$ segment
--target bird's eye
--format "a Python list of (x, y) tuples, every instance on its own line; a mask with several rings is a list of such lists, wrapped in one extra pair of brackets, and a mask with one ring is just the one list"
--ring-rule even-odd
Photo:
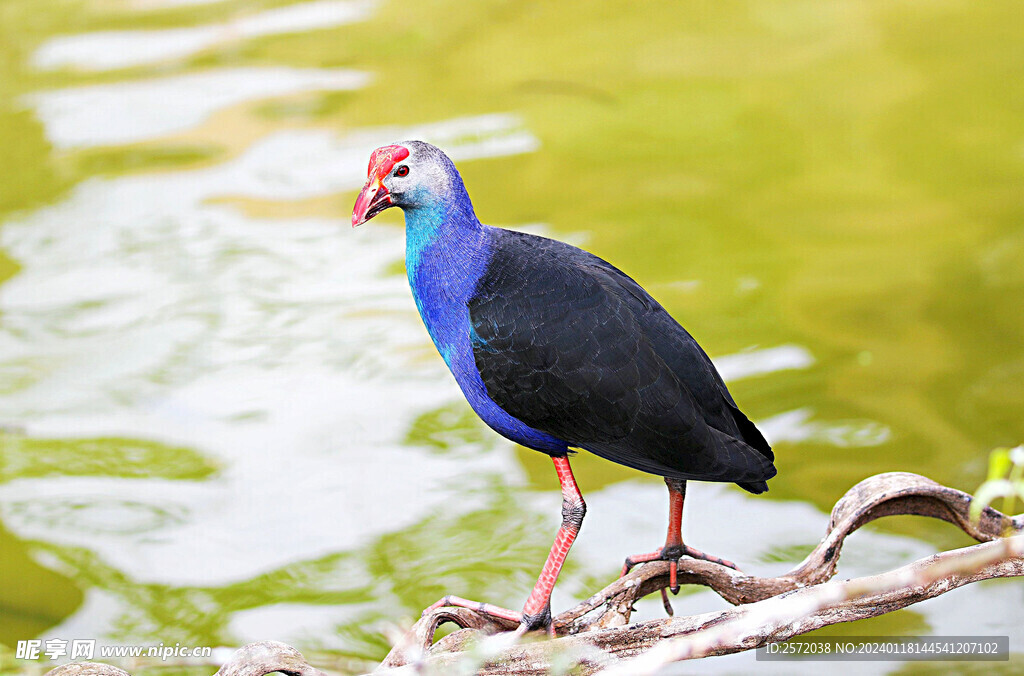
[(395, 176), (399, 177), (403, 177), (409, 175), (409, 167), (405, 165), (400, 165), (395, 172)]

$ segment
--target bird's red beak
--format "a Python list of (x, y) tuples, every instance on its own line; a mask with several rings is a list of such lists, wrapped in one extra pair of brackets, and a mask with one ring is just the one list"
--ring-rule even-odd
[(352, 215), (352, 226), (355, 227), (364, 223), (380, 212), (393, 205), (392, 199), (389, 192), (384, 186), (379, 177), (371, 176), (367, 181), (356, 200)]
[(394, 205), (391, 195), (383, 183), (383, 179), (391, 172), (395, 164), (409, 156), (409, 151), (405, 147), (394, 145), (379, 148), (372, 153), (368, 168), (368, 178), (355, 203), (352, 215), (352, 226), (355, 227), (364, 223), (382, 211)]

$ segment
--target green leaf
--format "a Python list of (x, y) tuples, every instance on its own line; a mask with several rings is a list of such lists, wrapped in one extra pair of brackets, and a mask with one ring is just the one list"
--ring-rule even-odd
[(980, 486), (975, 495), (970, 506), (970, 516), (972, 521), (977, 521), (980, 517), (981, 513), (985, 507), (989, 506), (995, 499), (1000, 497), (1015, 496), (1017, 492), (1015, 485), (1008, 480), (1004, 479), (988, 480)]
[(1010, 450), (1005, 448), (997, 448), (990, 453), (988, 474), (987, 479), (989, 481), (1005, 478), (1013, 465)]

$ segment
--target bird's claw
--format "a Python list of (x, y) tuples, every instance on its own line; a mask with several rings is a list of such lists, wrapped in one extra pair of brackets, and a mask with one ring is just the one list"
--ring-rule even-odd
[[(683, 556), (707, 561), (730, 568), (734, 570), (739, 570), (735, 563), (725, 559), (707, 554), (701, 551), (686, 545), (659, 548), (654, 552), (626, 557), (620, 577), (627, 575), (632, 568), (641, 563), (659, 560), (668, 561), (672, 563), (669, 570), (670, 575), (669, 590), (676, 595), (680, 589), (678, 578), (678, 563)], [(667, 602), (667, 597), (664, 597), (667, 611), (672, 616), (671, 606)]]
[(661, 596), (664, 609), (669, 617), (674, 617), (674, 609), (668, 596), (667, 590), (663, 587), (660, 591)]

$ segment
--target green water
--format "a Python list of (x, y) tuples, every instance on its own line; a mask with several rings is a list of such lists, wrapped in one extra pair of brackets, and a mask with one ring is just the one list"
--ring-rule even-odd
[[(736, 400), (774, 438), (779, 473), (765, 497), (712, 487), (686, 508), (693, 542), (759, 573), (778, 573), (797, 563), (821, 535), (831, 505), (855, 482), (878, 471), (908, 470), (967, 491), (981, 483), (989, 448), (1024, 442), (1024, 15), (1018, 2), (729, 2), (705, 3), (384, 2), (343, 20), (344, 3), (322, 4), (313, 21), (285, 30), (279, 12), (306, 3), (226, 0), (179, 6), (121, 0), (4, 0), (0, 8), (0, 425), (0, 645), (35, 637), (99, 638), (111, 643), (227, 645), (263, 637), (289, 640), (334, 669), (357, 672), (387, 652), (382, 623), (401, 625), (446, 592), (520, 607), (542, 562), (559, 516), (556, 480), (546, 457), (499, 440), (472, 416), (420, 326), (402, 274), (401, 215), (391, 211), (353, 233), (347, 218), (371, 143), (422, 134), (453, 150), (482, 220), (578, 241), (642, 282), (722, 363)], [(591, 511), (554, 602), (565, 604), (613, 578), (623, 555), (657, 546), (666, 511), (659, 481), (589, 456), (573, 462)], [(1024, 594), (1018, 582), (983, 584), (854, 629), (850, 633), (1006, 633), (1022, 641)], [(950, 526), (907, 518), (885, 521), (844, 550), (842, 575), (876, 572), (967, 540)], [(75, 44), (74, 35), (192, 27), (197, 48), (162, 55), (155, 37), (125, 49), (113, 33)], [(723, 605), (700, 594), (679, 601), (693, 610)], [(154, 45), (151, 59), (120, 59), (142, 45)]]

